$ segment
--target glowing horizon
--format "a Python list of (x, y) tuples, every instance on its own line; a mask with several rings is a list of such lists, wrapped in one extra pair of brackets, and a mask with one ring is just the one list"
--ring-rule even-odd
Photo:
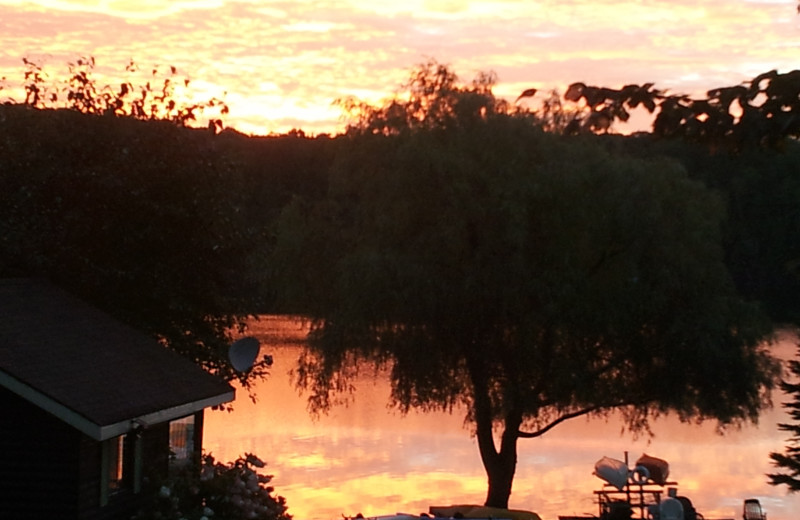
[(93, 56), (97, 62), (95, 76), (113, 83), (131, 59), (146, 69), (155, 65), (178, 67), (179, 73), (192, 79), (198, 98), (223, 95), (231, 109), (225, 124), (247, 134), (262, 135), (300, 129), (312, 134), (341, 131), (341, 112), (332, 102), (351, 95), (373, 103), (393, 96), (415, 65), (431, 58), (448, 65), (466, 82), (480, 71), (496, 71), (499, 80), (494, 93), (511, 101), (523, 90), (534, 86), (544, 93), (578, 81), (616, 88), (628, 83), (655, 82), (659, 88), (690, 94), (746, 81), (767, 70), (789, 71), (796, 68), (800, 23), (793, 0), (622, 1), (618, 0), (466, 1), (446, 0), (370, 1), (331, 1), (186, 0), (173, 2), (155, 0), (0, 0), (0, 74), (9, 83), (22, 81), (22, 57), (36, 59), (60, 71), (80, 56)]

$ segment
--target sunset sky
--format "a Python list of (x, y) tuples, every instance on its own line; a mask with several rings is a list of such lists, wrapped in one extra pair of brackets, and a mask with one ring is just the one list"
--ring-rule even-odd
[(611, 87), (651, 81), (670, 91), (697, 94), (714, 87), (736, 85), (772, 68), (784, 72), (800, 67), (800, 21), (795, 0), (503, 0), (469, 1), (447, 0), (37, 0), (0, 0), (0, 77), (7, 77), (0, 98), (20, 100), (13, 87), (22, 83), (23, 56), (44, 64), (52, 77), (66, 72), (66, 64), (82, 56), (93, 56), (97, 62), (95, 74), (100, 83), (116, 84), (131, 59), (144, 68), (176, 66), (180, 76), (190, 78), (194, 94), (201, 98), (224, 95), (231, 111), (225, 123), (247, 134), (283, 133), (295, 127), (311, 134), (342, 130), (342, 113), (333, 101), (350, 95), (373, 103), (394, 95), (414, 66), (431, 58), (448, 65), (466, 82), (480, 71), (495, 71), (499, 80), (494, 93), (511, 100), (530, 86), (545, 91), (579, 81)]

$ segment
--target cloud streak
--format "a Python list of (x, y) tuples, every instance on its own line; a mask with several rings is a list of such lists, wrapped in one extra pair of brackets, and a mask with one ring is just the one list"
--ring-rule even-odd
[(21, 57), (38, 57), (57, 67), (82, 55), (96, 57), (99, 72), (113, 79), (131, 59), (142, 65), (175, 65), (184, 75), (205, 82), (206, 92), (227, 93), (231, 112), (227, 123), (248, 133), (284, 132), (295, 126), (312, 133), (341, 130), (340, 114), (331, 102), (354, 93), (373, 102), (393, 95), (414, 65), (431, 58), (450, 65), (466, 81), (479, 71), (496, 71), (499, 77), (496, 93), (513, 100), (523, 88), (535, 87), (544, 92), (577, 81), (614, 86), (635, 82), (655, 81), (658, 86), (688, 93), (738, 83), (774, 67), (783, 71), (793, 69), (800, 40), (800, 28), (793, 1), (751, 2), (742, 0), (670, 1), (510, 1), (476, 2), (445, 0), (371, 1), (292, 1), (214, 0), (167, 2), (156, 0), (124, 1), (0, 1), (0, 75), (13, 79), (21, 76)]

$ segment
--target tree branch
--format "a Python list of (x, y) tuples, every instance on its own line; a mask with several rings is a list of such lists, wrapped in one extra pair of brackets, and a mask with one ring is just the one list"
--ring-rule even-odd
[(634, 401), (609, 404), (608, 403), (589, 407), (562, 415), (542, 428), (532, 432), (525, 432), (520, 430), (516, 431), (519, 438), (535, 438), (543, 435), (560, 424), (568, 420), (595, 412), (604, 409), (616, 408), (626, 406), (640, 406), (645, 405), (652, 400), (644, 399), (639, 402)]
[(597, 411), (605, 407), (603, 406), (594, 406), (563, 415), (551, 422), (546, 426), (534, 432), (525, 432), (518, 430), (518, 438), (535, 438), (543, 435), (550, 430), (561, 423), (571, 419)]

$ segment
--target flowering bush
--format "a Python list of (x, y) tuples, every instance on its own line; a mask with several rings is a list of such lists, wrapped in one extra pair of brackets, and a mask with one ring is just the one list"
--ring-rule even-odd
[(200, 470), (192, 466), (178, 472), (160, 486), (148, 507), (135, 516), (133, 520), (215, 520), (291, 520), (284, 497), (272, 495), (274, 488), (268, 485), (273, 477), (256, 472), (266, 464), (253, 454), (246, 454), (229, 464), (217, 463), (211, 454), (203, 454)]

